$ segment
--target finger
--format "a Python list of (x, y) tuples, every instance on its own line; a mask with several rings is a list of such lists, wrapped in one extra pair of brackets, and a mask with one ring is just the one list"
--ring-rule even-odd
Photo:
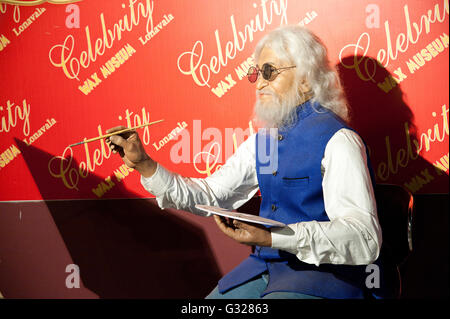
[(220, 230), (221, 230), (226, 234), (231, 237), (233, 237), (233, 229), (226, 225), (225, 220), (225, 219), (216, 215), (215, 214), (214, 218)]
[(127, 143), (127, 141), (122, 137), (118, 135), (113, 135), (115, 136), (111, 136), (110, 139), (112, 143), (119, 146), (123, 148)]
[(118, 147), (115, 143), (114, 145), (109, 139), (108, 141), (106, 141), (107, 146), (112, 150), (117, 149), (119, 146)]
[(114, 154), (115, 152), (116, 145), (111, 143), (110, 141), (106, 143), (108, 144), (107, 145), (110, 150), (113, 151)]
[(134, 128), (133, 130), (122, 133), (124, 134), (119, 134), (122, 136), (127, 139), (131, 141), (137, 140), (138, 139), (138, 135), (136, 130)]
[(245, 229), (243, 230), (248, 230), (254, 228), (254, 226), (242, 221), (236, 220), (235, 221), (234, 219), (233, 224), (236, 228)]
[[(130, 130), (132, 131), (127, 131), (123, 134), (126, 134), (132, 136), (133, 138), (137, 138), (135, 137), (138, 135), (136, 130)], [(134, 134), (135, 133), (137, 134)]]
[(265, 229), (267, 228), (262, 225), (256, 224), (235, 220), (233, 223), (234, 226), (241, 229), (249, 231), (256, 229)]
[(228, 227), (233, 227), (233, 219), (228, 217), (222, 217)]
[(113, 133), (121, 130), (127, 129), (127, 127), (123, 126), (118, 126), (111, 128), (107, 130), (106, 131), (107, 134)]
[(123, 147), (117, 145), (111, 142), (107, 144), (109, 145), (108, 146), (114, 154), (115, 154), (119, 153), (122, 158), (124, 158), (125, 154), (123, 148)]
[(213, 216), (215, 221), (219, 227), (219, 228), (226, 227), (225, 220), (223, 219), (225, 218), (215, 215)]

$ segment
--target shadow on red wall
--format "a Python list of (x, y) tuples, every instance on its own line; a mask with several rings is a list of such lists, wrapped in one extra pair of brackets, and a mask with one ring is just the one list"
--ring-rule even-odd
[[(444, 171), (435, 167), (416, 152), (415, 140), (421, 143), (418, 135), (413, 112), (406, 102), (404, 94), (395, 80), (398, 76), (389, 72), (378, 64), (374, 65), (375, 58), (357, 56), (344, 57), (341, 64), (336, 65), (349, 103), (351, 118), (350, 126), (356, 130), (368, 145), (377, 183), (387, 183), (400, 185), (406, 187), (411, 193), (448, 193), (449, 189), (448, 176), (448, 170)], [(354, 69), (350, 69), (343, 66), (353, 66), (358, 64), (354, 61), (359, 61), (359, 68), (361, 68), (361, 76), (371, 80), (363, 81)], [(442, 117), (441, 110), (437, 110), (436, 119)], [(430, 141), (430, 148), (439, 143)], [(422, 154), (425, 150), (425, 143), (422, 142)], [(368, 71), (364, 69), (367, 62)], [(448, 117), (448, 111), (443, 115)], [(366, 74), (374, 74), (370, 77)]]
[[(87, 291), (77, 295), (66, 293), (65, 280), (69, 273), (65, 273), (65, 263), (71, 258), (74, 264), (79, 266), (83, 286), (101, 298), (204, 298), (215, 286), (221, 275), (203, 230), (197, 226), (185, 220), (161, 210), (154, 199), (108, 200), (72, 200), (46, 201), (46, 207), (34, 208), (34, 213), (42, 216), (50, 214), (67, 249), (56, 248), (52, 250), (47, 250), (47, 254), (28, 261), (27, 256), (19, 251), (9, 253), (4, 259), (15, 259), (16, 264), (42, 263), (52, 260), (61, 265), (57, 272), (44, 274), (49, 281), (57, 281), (53, 292), (48, 292), (48, 283), (30, 278), (27, 286), (4, 290), (3, 294), (8, 298), (20, 297), (28, 289), (34, 290), (30, 295), (39, 298), (79, 297), (84, 298), (94, 297)], [(56, 187), (61, 187), (59, 181), (44, 173), (40, 163), (47, 163), (54, 156), (15, 139), (44, 199)], [(30, 225), (28, 236), (33, 242), (28, 241), (27, 249), (38, 251), (44, 245), (53, 245), (41, 235), (52, 230), (41, 229), (47, 224)], [(137, 196), (124, 187), (122, 183), (117, 183), (117, 190), (120, 198), (132, 198)], [(88, 177), (90, 185), (96, 185), (105, 180), (91, 173)], [(14, 291), (21, 292), (16, 296)], [(52, 234), (53, 241), (56, 236)]]
[[(400, 86), (396, 84), (392, 74), (377, 64), (373, 82), (361, 80), (354, 69), (345, 68), (341, 63), (337, 67), (349, 104), (352, 118), (350, 124), (361, 136), (369, 147), (372, 165), (377, 176), (376, 183), (386, 183), (399, 185), (404, 187), (414, 194), (416, 211), (415, 215), (414, 244), (413, 251), (403, 265), (401, 265), (403, 298), (440, 298), (449, 296), (448, 277), (449, 256), (448, 242), (449, 228), (448, 217), (449, 195), (449, 173), (439, 169), (422, 157), (412, 152), (417, 149), (413, 140), (420, 141), (415, 123), (414, 114), (406, 102)], [(358, 60), (362, 69), (367, 61), (370, 73), (373, 58), (348, 56), (341, 61), (345, 66), (354, 65)], [(409, 129), (409, 136), (404, 130)], [(437, 118), (443, 115), (438, 112)]]

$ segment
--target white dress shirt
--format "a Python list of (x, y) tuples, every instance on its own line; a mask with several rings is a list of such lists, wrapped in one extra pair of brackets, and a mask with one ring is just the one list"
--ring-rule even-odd
[[(375, 198), (369, 172), (366, 163), (366, 150), (361, 138), (351, 130), (344, 128), (335, 133), (328, 143), (322, 160), (323, 180), (322, 184), (325, 209), (330, 222), (309, 221), (290, 224), (284, 228), (271, 228), (272, 248), (279, 249), (295, 254), (301, 261), (317, 265), (325, 263), (354, 265), (369, 264), (378, 258), (382, 240), (377, 214)], [(188, 178), (169, 171), (159, 164), (154, 175), (148, 178), (141, 177), (141, 182), (144, 188), (155, 196), (160, 208), (174, 208), (188, 211), (203, 216), (209, 216), (208, 214), (195, 208), (195, 204), (217, 206), (228, 209), (236, 209), (252, 198), (259, 189), (256, 168), (256, 133), (245, 140), (222, 167), (213, 174), (205, 178)]]

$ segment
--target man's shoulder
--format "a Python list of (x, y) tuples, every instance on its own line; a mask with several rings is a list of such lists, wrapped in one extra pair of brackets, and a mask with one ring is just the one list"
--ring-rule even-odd
[(244, 155), (242, 154), (253, 155), (255, 154), (255, 146), (257, 133), (253, 133), (239, 145), (233, 155), (235, 157), (239, 157)]
[(334, 133), (334, 134), (330, 139), (328, 143), (327, 148), (335, 150), (341, 152), (345, 152), (358, 150), (365, 149), (365, 145), (362, 139), (358, 133), (352, 129), (347, 127), (344, 127)]

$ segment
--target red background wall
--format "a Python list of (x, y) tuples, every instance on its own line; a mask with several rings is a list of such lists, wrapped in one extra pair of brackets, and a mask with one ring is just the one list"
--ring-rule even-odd
[[(239, 79), (240, 67), (244, 73), (255, 45), (263, 35), (281, 25), (303, 23), (320, 37), (328, 48), (330, 61), (339, 71), (353, 114), (351, 125), (358, 130), (369, 146), (377, 182), (403, 185), (416, 195), (425, 198), (431, 194), (448, 194), (448, 0), (360, 1), (173, 1), (140, 0), (133, 2), (110, 0), (78, 1), (80, 28), (69, 28), (75, 11), (66, 5), (18, 6), (1, 3), (0, 13), (0, 290), (5, 297), (203, 297), (224, 273), (231, 270), (250, 250), (228, 239), (216, 229), (213, 221), (174, 210), (161, 211), (139, 183), (139, 175), (126, 169), (118, 157), (112, 156), (101, 141), (73, 147), (68, 145), (100, 134), (110, 127), (118, 125), (132, 126), (163, 119), (162, 123), (139, 130), (149, 155), (169, 169), (187, 176), (204, 177), (218, 169), (250, 133), (255, 88), (245, 78)], [(67, 264), (77, 264), (81, 270), (82, 289), (68, 289), (65, 285)], [(177, 126), (186, 126), (177, 137), (160, 143)], [(213, 91), (220, 83), (231, 87), (220, 97)], [(110, 61), (122, 49), (128, 50), (126, 60)], [(118, 66), (112, 73), (104, 71), (111, 62)], [(210, 156), (198, 156), (203, 151)]]

